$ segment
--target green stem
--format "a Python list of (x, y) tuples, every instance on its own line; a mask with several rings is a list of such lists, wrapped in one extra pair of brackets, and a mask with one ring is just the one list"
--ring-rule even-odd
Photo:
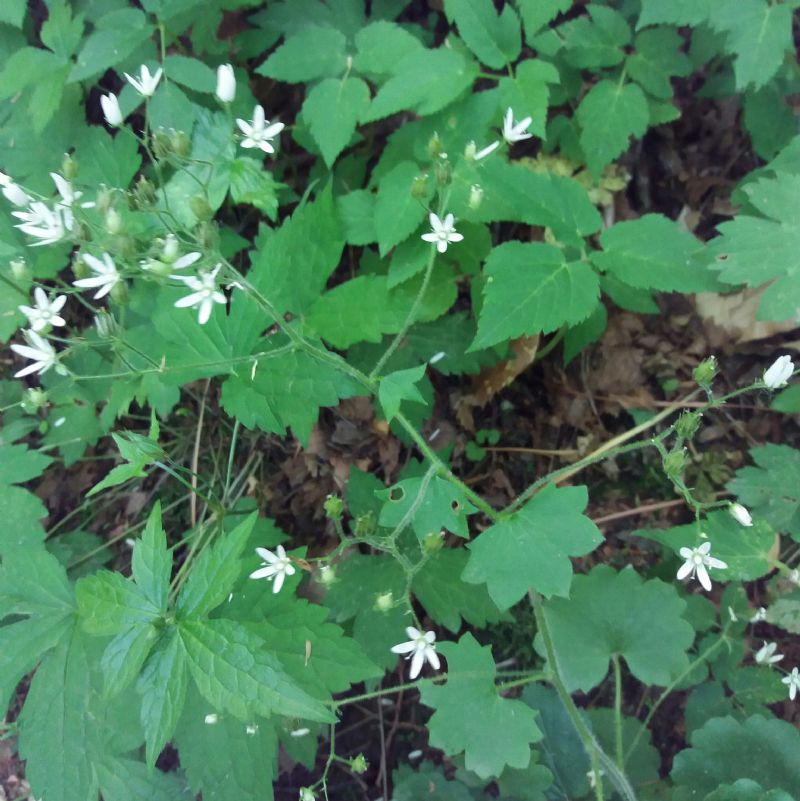
[(612, 660), (614, 673), (615, 693), (614, 718), (615, 724), (615, 753), (617, 766), (621, 771), (624, 770), (624, 751), (622, 731), (622, 686), (620, 660), (618, 654), (612, 654)]

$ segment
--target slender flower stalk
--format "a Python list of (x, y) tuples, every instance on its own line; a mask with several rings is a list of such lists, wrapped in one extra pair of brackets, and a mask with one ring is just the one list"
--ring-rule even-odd
[(31, 307), (20, 304), (19, 309), (28, 319), (31, 330), (38, 332), (49, 326), (57, 327), (66, 325), (66, 321), (59, 315), (67, 300), (65, 295), (56, 296), (51, 302), (42, 287), (35, 287), (34, 292), (35, 305)]
[(463, 235), (456, 232), (454, 225), (454, 214), (448, 213), (442, 221), (436, 214), (430, 212), (429, 219), (432, 231), (421, 236), (424, 241), (435, 243), (439, 253), (445, 253), (449, 244), (459, 242), (463, 240)]

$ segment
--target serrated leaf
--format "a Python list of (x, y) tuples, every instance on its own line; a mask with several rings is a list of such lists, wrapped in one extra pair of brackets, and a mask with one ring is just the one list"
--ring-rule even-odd
[(355, 39), (357, 50), (353, 63), (354, 69), (361, 73), (385, 74), (392, 73), (400, 60), (411, 53), (418, 53), (423, 50), (423, 46), (416, 37), (400, 25), (384, 20), (377, 20), (362, 28), (357, 33)]
[(392, 372), (381, 378), (379, 389), (379, 400), (387, 421), (391, 421), (399, 413), (402, 400), (425, 404), (425, 399), (415, 385), (425, 375), (426, 365), (422, 364), (416, 367)]
[(580, 145), (585, 155), (588, 168), (595, 176), (599, 176), (605, 167), (628, 148), (630, 137), (640, 137), (646, 132), (649, 119), (649, 111), (645, 96), (637, 85), (631, 83), (623, 84), (605, 79), (598, 82), (583, 98), (576, 112), (576, 118), (581, 127)]
[(209, 93), (214, 91), (216, 83), (215, 72), (203, 61), (178, 54), (168, 54), (164, 60), (163, 67), (166, 77), (194, 91)]
[(686, 25), (695, 26), (708, 19), (711, 6), (717, 0), (642, 0), (642, 11), (637, 24), (637, 29), (650, 25), (662, 23), (680, 26)]
[(475, 584), (486, 582), (490, 596), (501, 610), (508, 609), (532, 589), (548, 597), (555, 595), (567, 596), (572, 579), (572, 567), (569, 557), (586, 555), (604, 539), (597, 528), (583, 513), (588, 502), (587, 488), (583, 486), (558, 488), (549, 485), (518, 511), (490, 527), (469, 544), (470, 559), (462, 576), (462, 580)]
[(302, 115), (307, 122), (311, 133), (319, 147), (326, 165), (331, 168), (337, 157), (347, 146), (352, 138), (358, 121), (368, 108), (370, 101), (370, 91), (366, 83), (358, 77), (349, 76), (342, 80), (331, 78), (317, 83), (308, 93), (302, 107)]
[(143, 762), (119, 757), (108, 757), (95, 765), (103, 801), (190, 801), (190, 797), (181, 774), (177, 772), (166, 773), (159, 770), (150, 770)]
[(132, 574), (135, 581), (144, 594), (158, 609), (165, 610), (169, 589), (172, 564), (172, 557), (167, 548), (166, 534), (162, 526), (160, 501), (157, 501), (151, 511), (142, 537), (134, 543), (132, 558)]
[(45, 454), (30, 449), (24, 444), (1, 444), (0, 449), (0, 485), (23, 483), (41, 475), (48, 466), (52, 463), (53, 459)]
[(226, 711), (244, 722), (249, 722), (254, 715), (268, 716), (276, 714), (323, 722), (332, 722), (336, 719), (325, 706), (305, 693), (285, 672), (276, 660), (263, 650), (263, 641), (239, 624), (228, 620), (193, 621), (185, 620), (179, 625), (180, 637), (186, 652), (190, 672), (199, 691), (214, 708)]
[(526, 39), (529, 41), (533, 34), (560, 14), (568, 10), (571, 6), (571, 0), (518, 0), (517, 4), (525, 27)]
[(141, 590), (138, 586), (118, 573), (105, 570), (81, 579), (76, 583), (76, 595), (79, 615), (85, 631), (99, 635), (115, 635), (132, 626), (147, 624), (156, 620), (162, 612)]
[(796, 758), (800, 750), (800, 732), (788, 722), (755, 715), (740, 723), (729, 717), (711, 719), (691, 736), (691, 747), (680, 752), (675, 757), (671, 777), (676, 786), (673, 792), (674, 801), (689, 801), (696, 798), (703, 798), (721, 785), (743, 779), (750, 779), (759, 783), (765, 790), (782, 789), (794, 797), (800, 796), (800, 761)]
[(630, 29), (623, 15), (614, 9), (603, 5), (593, 3), (588, 6), (589, 16), (581, 16), (558, 27), (558, 33), (566, 49), (566, 60), (571, 66), (583, 69), (597, 70), (604, 67), (611, 67), (621, 62), (624, 56), (624, 47), (630, 42)]
[(429, 616), (435, 621), (456, 634), (461, 628), (462, 620), (473, 626), (484, 628), (487, 624), (500, 621), (504, 616), (497, 608), (484, 587), (469, 585), (453, 577), (461, 576), (469, 557), (468, 552), (461, 548), (445, 548), (431, 557), (415, 575), (412, 581), (412, 591)]
[(521, 46), (521, 35), (519, 18), (510, 4), (503, 7), (502, 12), (498, 15), (491, 0), (445, 0), (444, 7), (448, 18), (456, 23), (460, 36), (476, 56), (485, 64), (495, 69), (501, 69), (518, 57)]
[(134, 626), (121, 632), (113, 638), (104, 651), (100, 664), (105, 679), (104, 692), (106, 698), (111, 698), (127, 687), (138, 675), (153, 645), (158, 637), (158, 631), (154, 625), (149, 623)]
[(542, 738), (541, 732), (536, 724), (534, 712), (520, 701), (501, 697), (494, 684), (496, 670), (490, 646), (481, 647), (470, 633), (463, 636), (458, 643), (446, 642), (437, 647), (448, 659), (448, 676), (446, 684), (442, 686), (427, 684), (420, 687), (422, 702), (436, 710), (428, 723), (431, 745), (443, 749), (449, 756), (464, 752), (466, 767), (483, 779), (499, 776), (507, 765), (516, 768), (525, 768), (530, 762), (530, 744)]
[(414, 111), (421, 116), (427, 116), (440, 110), (460, 96), (472, 83), (477, 73), (477, 66), (453, 50), (442, 47), (434, 50), (429, 49), (409, 53), (396, 64), (392, 77), (380, 87), (367, 112), (362, 119), (362, 123), (373, 122), (404, 110)]
[(607, 674), (610, 660), (616, 655), (623, 658), (632, 674), (648, 685), (666, 686), (684, 672), (689, 664), (686, 652), (694, 640), (694, 629), (681, 617), (686, 605), (673, 586), (657, 580), (643, 582), (632, 568), (618, 572), (604, 565), (596, 566), (588, 575), (579, 575), (573, 579), (569, 599), (552, 599), (544, 603), (544, 612), (558, 659), (562, 678), (570, 691), (589, 690), (601, 683)]
[(24, 551), (40, 545), (45, 539), (45, 531), (39, 521), (49, 514), (42, 502), (36, 495), (20, 487), (0, 485), (0, 519), (4, 520), (0, 533), (0, 554), (6, 556), (14, 551)]
[(725, 681), (738, 701), (746, 710), (754, 705), (774, 704), (783, 701), (786, 695), (786, 685), (781, 682), (781, 673), (766, 666), (741, 666), (732, 671)]
[(603, 270), (611, 273), (626, 284), (637, 288), (664, 291), (694, 292), (713, 291), (718, 285), (698, 257), (703, 245), (689, 232), (662, 215), (648, 214), (637, 220), (619, 222), (602, 232), (600, 240), (603, 250), (592, 254), (592, 261)]
[(95, 485), (87, 492), (86, 497), (88, 498), (108, 488), (121, 485), (134, 478), (145, 478), (147, 474), (142, 465), (138, 464), (124, 463), (126, 464), (117, 465), (110, 470), (102, 480)]
[(407, 238), (417, 229), (425, 215), (425, 204), (430, 199), (431, 191), (429, 187), (426, 195), (421, 198), (415, 197), (412, 191), (416, 179), (422, 174), (417, 164), (410, 161), (402, 161), (394, 167), (381, 179), (376, 198), (374, 225), (379, 245), (380, 256), (384, 256), (392, 248)]
[(178, 595), (175, 610), (179, 619), (197, 618), (207, 615), (222, 603), (229, 595), (241, 572), (242, 566), (240, 558), (247, 543), (257, 518), (255, 511), (229, 533), (220, 532), (217, 539), (210, 548), (206, 548), (196, 561), (186, 582)]
[(4, 555), (0, 569), (0, 597), (4, 614), (36, 614), (59, 617), (71, 614), (75, 609), (75, 594), (62, 564), (51, 554), (42, 548), (10, 552)]
[(554, 246), (542, 243), (507, 242), (494, 248), (485, 262), (484, 298), (479, 317), (477, 334), (469, 350), (485, 348), (522, 335), (553, 331), (565, 324), (574, 325), (588, 317), (597, 305), (599, 294), (599, 283), (596, 275), (590, 266), (582, 262), (566, 262), (563, 252)]
[(393, 801), (417, 801), (422, 798), (429, 799), (433, 801), (474, 801), (474, 796), (466, 786), (457, 779), (451, 780), (446, 779), (443, 770), (435, 767), (432, 763), (424, 762), (416, 772), (408, 765), (401, 765), (392, 773)]
[(27, 0), (7, 0), (0, 8), (0, 22), (8, 24), (17, 28), (21, 28), (24, 20), (27, 8)]
[(644, 89), (655, 98), (666, 99), (671, 98), (673, 93), (670, 79), (674, 76), (685, 77), (691, 73), (691, 64), (688, 57), (682, 51), (684, 41), (678, 31), (672, 28), (660, 27), (643, 31), (636, 36), (633, 54), (628, 57), (626, 64), (628, 74)]
[(333, 77), (343, 74), (346, 68), (346, 38), (341, 32), (331, 27), (316, 25), (309, 25), (289, 37), (261, 66), (256, 69), (256, 73), (282, 81), (293, 83), (301, 83), (324, 77)]
[(374, 214), (376, 198), (374, 194), (366, 190), (356, 190), (336, 198), (336, 207), (343, 227), (346, 243), (354, 245), (365, 245), (377, 241), (374, 220)]
[(140, 718), (146, 741), (147, 763), (151, 767), (174, 732), (183, 710), (188, 683), (187, 670), (188, 662), (181, 635), (176, 629), (170, 629), (163, 637), (151, 654), (142, 671), (137, 684), (138, 691), (142, 698)]
[(800, 244), (800, 228), (797, 224), (796, 198), (800, 192), (800, 176), (780, 171), (775, 179), (763, 178), (743, 188), (751, 204), (765, 216), (759, 217), (743, 212), (733, 220), (717, 226), (720, 236), (710, 241), (708, 252), (716, 261), (710, 266), (720, 271), (721, 280), (733, 284), (743, 284), (754, 287), (771, 282), (763, 294), (757, 314), (759, 320), (783, 320), (791, 318), (800, 304), (800, 265), (796, 257)]
[(530, 116), (532, 120), (528, 130), (544, 140), (546, 133), (546, 126), (551, 84), (559, 84), (559, 73), (552, 64), (538, 59), (526, 59), (516, 67), (514, 78), (502, 79), (500, 85), (504, 107), (512, 107), (517, 118)]

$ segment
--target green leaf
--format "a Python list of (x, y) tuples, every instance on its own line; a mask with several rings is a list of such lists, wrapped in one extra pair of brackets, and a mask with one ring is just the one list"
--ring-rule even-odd
[(588, 575), (579, 575), (574, 578), (568, 599), (552, 599), (544, 604), (544, 612), (557, 656), (562, 678), (571, 692), (578, 690), (588, 691), (601, 683), (607, 674), (610, 660), (615, 657), (623, 657), (631, 673), (647, 685), (666, 686), (684, 672), (689, 664), (686, 652), (694, 640), (694, 629), (681, 617), (687, 605), (679, 596), (674, 586), (655, 580), (643, 582), (633, 569), (617, 572), (605, 565), (596, 566)]
[(176, 615), (181, 619), (201, 617), (207, 615), (227, 599), (241, 572), (241, 557), (257, 519), (257, 513), (253, 512), (230, 533), (220, 533), (217, 540), (210, 548), (206, 548), (196, 561), (188, 578), (181, 590), (176, 603)]
[(14, 52), (5, 62), (4, 68), (0, 74), (0, 100), (4, 100), (25, 89), (32, 85), (35, 86), (49, 76), (60, 72), (63, 66), (63, 60), (46, 50), (30, 47), (25, 47)]
[(588, 6), (589, 16), (581, 16), (562, 25), (557, 29), (566, 49), (566, 60), (571, 66), (583, 69), (598, 70), (604, 67), (613, 67), (624, 59), (624, 48), (630, 41), (631, 33), (627, 22), (623, 16), (613, 8), (594, 3)]
[(602, 270), (609, 272), (625, 283), (636, 288), (666, 291), (693, 292), (712, 291), (717, 287), (717, 283), (704, 266), (698, 255), (702, 250), (702, 244), (689, 232), (660, 214), (648, 214), (636, 220), (619, 222), (602, 232), (600, 240), (603, 250), (592, 254), (592, 262)]
[(174, 732), (183, 710), (187, 687), (187, 658), (180, 633), (174, 628), (167, 631), (149, 657), (141, 673), (137, 686), (138, 691), (142, 698), (140, 713), (141, 724), (145, 735), (147, 764), (151, 767)]
[(562, 250), (551, 245), (539, 243), (506, 242), (494, 248), (487, 259), (484, 268), (486, 278), (477, 334), (469, 350), (484, 348), (522, 335), (553, 331), (565, 324), (574, 325), (587, 318), (597, 305), (599, 294), (599, 283), (596, 275), (590, 266), (582, 262), (566, 262)]
[(560, 14), (566, 12), (571, 6), (571, 0), (517, 0), (517, 5), (519, 9), (525, 29), (526, 39), (528, 42), (536, 32)]
[(411, 235), (417, 228), (425, 215), (425, 203), (430, 199), (431, 191), (429, 187), (424, 198), (417, 198), (412, 193), (412, 189), (418, 177), (422, 174), (416, 163), (409, 161), (402, 161), (394, 167), (381, 180), (376, 197), (374, 225), (381, 256), (387, 255), (388, 251)]
[(796, 538), (800, 535), (800, 490), (794, 477), (800, 473), (800, 451), (785, 445), (768, 444), (760, 447), (753, 448), (748, 452), (756, 465), (743, 467), (736, 471), (735, 478), (727, 484), (727, 488), (737, 496), (738, 501), (750, 509), (756, 519), (762, 518), (779, 532), (788, 532)]
[(40, 452), (31, 450), (25, 445), (0, 444), (0, 485), (23, 483), (41, 475), (44, 471), (53, 461), (52, 457)]
[(626, 150), (631, 136), (640, 137), (646, 132), (649, 118), (648, 104), (642, 91), (635, 83), (621, 84), (603, 78), (583, 98), (576, 112), (576, 118), (581, 126), (580, 145), (585, 155), (588, 168), (597, 178), (605, 167)]
[(643, 89), (656, 98), (667, 99), (672, 97), (673, 92), (670, 79), (674, 76), (685, 77), (691, 73), (691, 64), (689, 58), (682, 51), (684, 41), (678, 31), (672, 28), (660, 27), (643, 31), (636, 36), (633, 54), (627, 58), (626, 67), (628, 73)]
[(500, 83), (504, 107), (511, 107), (515, 112), (515, 117), (521, 118), (529, 115), (532, 119), (529, 129), (533, 134), (543, 139), (546, 135), (546, 127), (550, 93), (550, 84), (559, 84), (559, 74), (553, 65), (538, 59), (527, 59), (518, 65), (513, 79), (502, 79)]
[(786, 52), (792, 48), (792, 8), (785, 4), (778, 5), (769, 3), (764, 0), (729, 0), (720, 4), (711, 6), (712, 12), (709, 20), (712, 28), (726, 33), (726, 50), (734, 55), (734, 71), (737, 89), (741, 91), (749, 85), (759, 88), (765, 85), (775, 74), (783, 62)]
[(445, 686), (425, 685), (420, 688), (422, 702), (436, 710), (428, 723), (431, 745), (453, 755), (464, 752), (466, 767), (483, 779), (499, 776), (507, 765), (516, 768), (525, 768), (530, 762), (530, 744), (540, 739), (542, 735), (536, 724), (534, 712), (520, 701), (501, 697), (494, 683), (496, 670), (490, 646), (481, 647), (469, 632), (456, 643), (446, 642), (437, 646), (448, 660), (448, 677)]
[[(714, 569), (711, 575), (714, 580), (729, 581), (736, 579), (754, 580), (768, 573), (771, 568), (770, 553), (777, 535), (768, 522), (756, 518), (752, 527), (747, 528), (734, 521), (727, 511), (710, 512), (701, 525), (694, 523), (661, 530), (639, 531), (639, 535), (661, 542), (677, 554), (681, 547), (694, 547), (704, 540), (711, 542), (711, 555), (727, 563), (727, 570)], [(699, 536), (700, 530), (704, 535), (704, 539)]]
[(505, 5), (500, 15), (496, 13), (494, 5), (490, 0), (444, 0), (445, 12), (450, 20), (456, 23), (460, 36), (471, 50), (484, 64), (495, 69), (500, 69), (516, 59), (520, 53), (521, 43), (520, 23), (516, 13), (510, 5)]
[(61, 617), (72, 614), (75, 609), (75, 595), (63, 565), (50, 553), (40, 547), (14, 551), (4, 554), (0, 574), (0, 597), (4, 614), (38, 614), (51, 617)]
[(318, 361), (302, 351), (292, 351), (258, 362), (254, 376), (233, 376), (223, 384), (221, 402), (225, 411), (249, 428), (258, 427), (270, 433), (284, 434), (288, 426), (302, 443), (307, 443), (322, 406), (335, 406), (341, 399), (366, 393), (362, 386), (334, 366)]
[(24, 551), (42, 543), (45, 538), (45, 531), (39, 521), (50, 514), (40, 499), (32, 493), (19, 487), (0, 485), (0, 519), (4, 520), (0, 533), (0, 552), (4, 557), (16, 550)]
[(265, 75), (274, 79), (291, 83), (301, 83), (320, 78), (341, 76), (347, 68), (346, 57), (346, 40), (344, 35), (334, 28), (315, 25), (309, 25), (290, 37), (256, 70), (256, 74)]
[(214, 708), (226, 711), (244, 722), (250, 722), (254, 715), (268, 716), (275, 714), (322, 722), (332, 722), (336, 719), (323, 704), (311, 697), (290, 679), (275, 658), (264, 651), (263, 641), (240, 624), (227, 620), (214, 620), (204, 621), (184, 620), (179, 625), (180, 636), (187, 655), (190, 672), (199, 691)]
[[(51, 6), (49, 16), (42, 25), (40, 35), (42, 43), (57, 55), (65, 60), (69, 59), (76, 51), (81, 40), (84, 28), (83, 15), (79, 13), (74, 19), (68, 4), (64, 3)], [(13, 7), (14, 0), (10, 3)]]
[(103, 654), (100, 665), (105, 679), (104, 698), (112, 698), (128, 686), (138, 675), (153, 645), (158, 637), (158, 631), (154, 625), (149, 623), (134, 626), (119, 633), (108, 645)]
[(424, 48), (417, 38), (404, 28), (392, 22), (380, 20), (372, 22), (358, 31), (355, 38), (357, 51), (353, 61), (353, 68), (361, 73), (369, 73), (381, 75), (392, 73), (401, 59), (412, 53), (419, 54)]
[(300, 207), (276, 231), (272, 232), (264, 245), (251, 257), (252, 265), (248, 277), (255, 287), (267, 297), (279, 313), (291, 312), (296, 315), (302, 314), (320, 296), (329, 278), (339, 263), (344, 243), (330, 189), (326, 187), (315, 200)]
[(22, 28), (22, 26), (27, 8), (27, 0), (5, 0), (0, 9), (0, 23), (5, 23), (13, 26), (17, 28)]
[(608, 315), (606, 308), (601, 301), (596, 307), (593, 313), (581, 323), (569, 328), (564, 338), (563, 360), (566, 367), (585, 347), (600, 340), (607, 327)]
[(466, 786), (457, 779), (451, 780), (446, 779), (442, 769), (435, 767), (432, 763), (424, 762), (416, 772), (410, 766), (401, 764), (392, 774), (393, 801), (418, 801), (423, 798), (432, 801), (474, 801), (474, 796)]
[(766, 666), (746, 666), (736, 668), (728, 677), (726, 681), (737, 702), (743, 706), (746, 711), (748, 707), (779, 703), (785, 699), (787, 686), (781, 682), (781, 673)]
[(356, 190), (345, 195), (339, 196), (336, 200), (337, 211), (344, 231), (346, 243), (354, 245), (366, 245), (377, 241), (374, 220), (376, 196), (367, 190)]
[(88, 498), (108, 488), (121, 485), (134, 478), (145, 478), (147, 474), (142, 465), (138, 464), (127, 463), (114, 466), (105, 477), (88, 491), (86, 497)]
[(166, 535), (162, 525), (160, 502), (157, 501), (152, 509), (143, 534), (134, 544), (132, 558), (132, 574), (135, 581), (146, 597), (160, 610), (166, 610), (172, 565), (172, 557), (167, 548)]
[(80, 138), (75, 147), (75, 155), (80, 164), (80, 181), (90, 186), (104, 183), (108, 186), (123, 189), (127, 189), (139, 169), (142, 161), (136, 141), (133, 137), (119, 136), (112, 137), (100, 127), (91, 127), (81, 132)]
[(456, 634), (461, 628), (462, 620), (473, 626), (484, 628), (490, 623), (496, 623), (505, 617), (496, 607), (485, 587), (469, 585), (453, 578), (462, 574), (469, 557), (468, 552), (461, 548), (445, 548), (431, 557), (415, 575), (412, 582), (412, 591), (429, 616), (435, 621)]
[(362, 123), (373, 122), (404, 110), (414, 111), (421, 116), (427, 116), (440, 110), (460, 96), (471, 85), (477, 74), (477, 66), (459, 53), (444, 47), (408, 53), (396, 63), (392, 77), (381, 86), (368, 111), (362, 118)]
[(520, 510), (490, 527), (469, 544), (470, 559), (462, 576), (462, 580), (475, 584), (486, 582), (490, 595), (501, 610), (508, 609), (532, 589), (548, 597), (555, 595), (568, 596), (572, 577), (572, 567), (569, 557), (586, 555), (603, 540), (602, 535), (592, 521), (583, 514), (588, 502), (587, 488), (583, 486), (557, 488), (549, 484)]
[(417, 367), (393, 372), (381, 378), (379, 389), (379, 400), (387, 421), (391, 421), (399, 413), (402, 400), (420, 403), (427, 403), (415, 384), (425, 375), (426, 365), (422, 364)]
[(174, 736), (180, 753), (181, 763), (193, 792), (202, 794), (205, 801), (230, 801), (234, 798), (244, 801), (272, 801), (274, 775), (278, 746), (274, 727), (261, 721), (255, 734), (248, 734), (245, 724), (230, 716), (220, 715), (217, 724), (209, 725), (204, 722), (205, 716), (214, 711), (196, 690), (190, 689), (184, 711)]
[(307, 122), (311, 133), (319, 147), (326, 165), (331, 168), (337, 157), (349, 144), (355, 131), (357, 123), (370, 104), (370, 91), (366, 83), (358, 77), (348, 76), (344, 80), (332, 78), (317, 83), (308, 93), (302, 107), (302, 115)]
[(215, 90), (216, 78), (214, 71), (206, 64), (200, 60), (177, 54), (169, 54), (165, 58), (163, 66), (166, 77), (194, 91), (206, 93), (210, 93)]
[(711, 719), (691, 736), (691, 747), (680, 752), (675, 757), (671, 777), (676, 786), (673, 792), (674, 801), (689, 801), (696, 798), (703, 798), (723, 784), (746, 778), (758, 782), (765, 790), (782, 789), (794, 797), (800, 796), (800, 761), (796, 758), (800, 750), (800, 732), (788, 722), (755, 715), (740, 723), (729, 717)]
[(696, 26), (708, 19), (712, 5), (717, 0), (642, 0), (642, 11), (637, 26), (637, 30), (649, 25), (662, 23), (680, 26), (687, 25)]
[(763, 294), (757, 314), (759, 320), (783, 320), (791, 318), (800, 304), (800, 265), (796, 257), (800, 244), (800, 231), (796, 217), (796, 198), (800, 192), (800, 176), (780, 171), (775, 179), (763, 178), (742, 188), (751, 204), (765, 216), (759, 217), (749, 213), (742, 213), (733, 220), (717, 226), (720, 236), (710, 241), (708, 252), (716, 261), (711, 266), (718, 270), (723, 281), (755, 287), (771, 282)]
[(85, 577), (76, 583), (76, 595), (78, 606), (78, 613), (87, 632), (100, 635), (115, 635), (131, 626), (145, 624), (155, 621), (159, 616), (161, 611), (142, 591), (138, 586), (118, 573), (104, 570), (91, 576)]
[(230, 185), (229, 189), (231, 198), (234, 203), (252, 205), (266, 213), (271, 219), (275, 219), (278, 207), (277, 191), (280, 186), (274, 179), (272, 173), (264, 170), (262, 163), (258, 160), (246, 157), (238, 157), (230, 162), (229, 169)]
[(117, 757), (108, 757), (95, 764), (100, 788), (104, 801), (191, 801), (180, 772), (165, 773), (159, 770), (148, 769), (146, 765), (139, 761)]

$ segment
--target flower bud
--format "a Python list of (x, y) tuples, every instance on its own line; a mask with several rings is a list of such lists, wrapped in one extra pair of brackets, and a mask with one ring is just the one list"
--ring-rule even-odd
[(417, 199), (423, 199), (428, 196), (427, 175), (421, 175), (414, 178), (411, 188), (411, 196)]
[(475, 141), (470, 141), (466, 146), (464, 152), (464, 158), (469, 161), (475, 160), (477, 152), (477, 147)]
[(172, 130), (170, 140), (173, 152), (178, 156), (185, 159), (191, 152), (192, 146), (191, 140), (187, 134), (182, 130)]
[(744, 527), (751, 527), (753, 524), (752, 518), (749, 511), (742, 504), (736, 503), (731, 503), (728, 508), (728, 510), (732, 517)]
[(86, 278), (92, 273), (81, 257), (81, 253), (75, 253), (72, 258), (71, 269), (76, 279)]
[(325, 565), (320, 568), (318, 579), (324, 586), (329, 587), (336, 582), (337, 578), (335, 570), (331, 565)]
[(29, 414), (34, 414), (38, 411), (45, 408), (48, 402), (48, 396), (46, 392), (40, 388), (29, 388), (24, 394), (21, 403), (23, 410)]
[(480, 207), (483, 197), (483, 191), (482, 187), (476, 184), (473, 184), (470, 189), (470, 193), (468, 203), (470, 209), (474, 211)]
[(376, 526), (374, 516), (368, 512), (357, 517), (353, 529), (354, 534), (357, 538), (362, 539), (370, 536), (374, 533)]
[(435, 171), (437, 184), (441, 187), (449, 185), (452, 179), (452, 167), (446, 155), (447, 154), (442, 154), (435, 164)]
[(100, 311), (95, 316), (93, 321), (96, 332), (101, 339), (111, 339), (117, 334), (118, 326), (114, 317), (106, 311)]
[(311, 789), (307, 787), (300, 788), (299, 797), (299, 801), (316, 801), (316, 795)]
[(127, 282), (123, 281), (119, 281), (111, 288), (110, 296), (118, 305), (126, 305), (128, 301), (128, 291)]
[(180, 249), (177, 239), (171, 232), (163, 242), (161, 260), (169, 264), (173, 263), (178, 257)]
[(209, 222), (213, 217), (213, 212), (205, 195), (195, 195), (190, 200), (190, 208), (197, 219), (203, 222)]
[(143, 176), (140, 177), (133, 191), (133, 196), (135, 201), (136, 207), (142, 210), (146, 210), (153, 207), (156, 201), (156, 196), (153, 184)]
[(100, 101), (102, 110), (106, 123), (111, 127), (118, 127), (122, 125), (124, 119), (116, 95), (110, 93), (106, 95), (102, 95)]
[(376, 610), (385, 613), (390, 611), (394, 604), (393, 593), (390, 591), (376, 596), (374, 607)]
[(198, 226), (196, 236), (199, 246), (199, 250), (206, 252), (216, 252), (219, 248), (219, 236), (217, 227), (213, 222), (205, 221)]
[(97, 191), (95, 206), (97, 210), (101, 215), (105, 215), (111, 207), (113, 199), (113, 193), (104, 185)]
[(663, 459), (663, 467), (666, 474), (669, 479), (674, 482), (680, 481), (682, 477), (686, 462), (686, 449), (684, 448), (679, 450), (675, 450), (667, 454)]
[(359, 755), (352, 759), (350, 767), (353, 772), (357, 774), (362, 774), (366, 772), (368, 768), (368, 763), (366, 759), (363, 754), (359, 754)]
[(78, 174), (78, 162), (70, 154), (66, 153), (63, 158), (61, 168), (61, 172), (64, 178), (68, 181), (74, 181)]
[(204, 716), (204, 721), (206, 725), (216, 725), (219, 721), (219, 715), (216, 713), (211, 713)]
[(442, 142), (437, 132), (434, 132), (427, 145), (428, 154), (434, 159), (438, 158), (442, 151)]
[(32, 278), (30, 270), (24, 258), (13, 259), (9, 264), (10, 269), (13, 276), (17, 281), (23, 281)]
[(444, 531), (437, 532), (429, 532), (425, 537), (423, 541), (423, 549), (427, 554), (432, 555), (441, 550), (444, 544)]
[(230, 64), (225, 64), (218, 67), (217, 72), (216, 97), (223, 103), (229, 104), (234, 100), (236, 91), (236, 81), (233, 68)]
[(716, 358), (711, 356), (700, 363), (693, 371), (693, 376), (698, 385), (702, 388), (708, 391), (717, 373), (718, 367)]
[(173, 151), (172, 141), (171, 137), (163, 127), (158, 127), (160, 128), (151, 135), (153, 152), (156, 159), (164, 159), (171, 155)]
[(691, 439), (697, 431), (701, 417), (700, 412), (683, 412), (675, 424), (677, 434), (684, 439)]
[(340, 496), (334, 495), (328, 495), (324, 503), (324, 510), (327, 517), (333, 520), (340, 520), (342, 516), (344, 504)]
[(119, 213), (114, 208), (110, 208), (105, 215), (105, 226), (108, 233), (112, 235), (119, 234), (122, 229), (122, 219)]

